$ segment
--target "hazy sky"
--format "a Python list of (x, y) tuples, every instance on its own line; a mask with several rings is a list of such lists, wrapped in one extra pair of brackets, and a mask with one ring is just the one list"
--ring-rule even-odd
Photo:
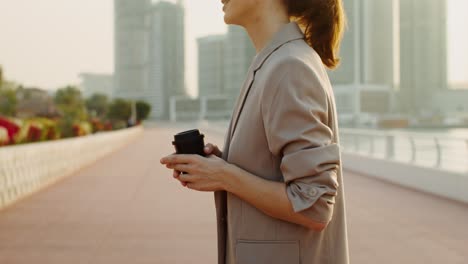
[(468, 21), (466, 13), (468, 9), (468, 0), (449, 0), (448, 11), (449, 15), (447, 19), (448, 27), (448, 48), (449, 52), (448, 63), (448, 77), (450, 82), (455, 83), (468, 83)]
[[(51, 89), (72, 83), (79, 84), (78, 73), (83, 72), (113, 73), (113, 0), (0, 0), (0, 63), (3, 67), (7, 78), (28, 85)], [(191, 94), (195, 95), (196, 81), (196, 63), (197, 49), (196, 38), (204, 35), (226, 33), (226, 27), (223, 20), (222, 4), (220, 0), (186, 0), (186, 46), (187, 52), (186, 65), (187, 83)]]
[[(79, 84), (78, 73), (83, 72), (113, 73), (113, 0), (0, 0), (0, 63), (3, 67), (7, 78), (31, 86), (38, 86), (43, 88), (52, 89), (68, 84)], [(194, 96), (196, 85), (196, 37), (227, 32), (223, 20), (221, 0), (185, 0), (186, 10), (187, 58), (186, 65), (187, 83), (190, 93)], [(465, 12), (468, 8), (468, 0), (449, 0), (453, 5), (449, 8), (450, 12), (449, 21), (449, 35), (453, 41), (448, 42), (451, 52), (449, 58), (449, 77), (453, 82), (468, 81), (468, 36), (466, 16)]]

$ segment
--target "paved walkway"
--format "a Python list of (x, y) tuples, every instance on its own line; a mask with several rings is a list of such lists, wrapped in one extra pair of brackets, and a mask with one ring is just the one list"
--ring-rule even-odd
[[(0, 264), (32, 263), (37, 264), (106, 263), (171, 263), (216, 263), (216, 235), (213, 197), (211, 193), (197, 193), (181, 187), (172, 177), (170, 172), (159, 164), (160, 157), (173, 151), (171, 143), (172, 135), (185, 127), (166, 127), (149, 129), (133, 144), (109, 156), (35, 195), (24, 200), (5, 210), (0, 212)], [(378, 263), (468, 263), (468, 206), (420, 193), (351, 173), (346, 171), (345, 175), (351, 258), (353, 264)], [(205, 131), (207, 141), (222, 144), (223, 135)]]

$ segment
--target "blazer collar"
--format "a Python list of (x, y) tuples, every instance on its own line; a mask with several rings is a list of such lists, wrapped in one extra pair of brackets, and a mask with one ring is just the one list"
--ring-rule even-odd
[(237, 122), (250, 89), (253, 81), (254, 81), (256, 71), (262, 66), (269, 56), (277, 50), (283, 45), (289, 42), (294, 40), (303, 39), (304, 35), (297, 23), (293, 21), (285, 25), (276, 33), (274, 35), (267, 45), (256, 55), (252, 62), (248, 72), (248, 76), (240, 95), (239, 96), (238, 101), (234, 110), (228, 132), (229, 132), (226, 144), (228, 148), (232, 137), (236, 129)]
[(291, 41), (300, 39), (304, 39), (304, 35), (297, 22), (293, 21), (287, 24), (286, 24), (276, 33), (274, 35), (267, 45), (255, 56), (254, 60), (253, 71), (255, 71), (262, 67), (267, 58), (275, 51), (283, 45)]

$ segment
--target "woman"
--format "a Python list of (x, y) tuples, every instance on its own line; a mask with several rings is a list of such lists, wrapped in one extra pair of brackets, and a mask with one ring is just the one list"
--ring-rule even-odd
[(214, 191), (218, 223), (218, 249), (219, 263), (262, 264), (288, 263), (343, 264), (348, 263), (348, 253), (343, 186), (338, 138), (337, 119), (332, 89), (325, 68), (334, 68), (338, 65), (337, 52), (343, 31), (344, 15), (341, 0), (224, 0), (225, 23), (240, 25), (246, 29), (257, 51), (238, 99), (225, 140), (223, 153), (213, 144), (207, 144), (205, 152), (210, 155), (206, 158), (193, 155), (171, 155), (161, 159), (161, 163), (174, 170), (174, 176), (185, 186), (196, 191)]

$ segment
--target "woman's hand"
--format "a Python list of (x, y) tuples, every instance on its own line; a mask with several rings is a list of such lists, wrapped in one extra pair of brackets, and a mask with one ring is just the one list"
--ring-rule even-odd
[[(205, 158), (198, 155), (181, 155), (173, 154), (161, 159), (161, 163), (166, 165), (166, 167), (174, 170), (174, 178), (178, 179), (182, 184), (182, 185), (194, 190), (203, 191), (213, 191), (224, 190), (225, 181), (224, 180), (228, 167), (228, 163), (216, 155), (210, 155)], [(215, 150), (218, 149), (214, 147), (211, 149)], [(217, 153), (220, 154), (219, 148)], [(181, 175), (181, 171), (186, 173), (182, 174)]]
[[(209, 143), (205, 145), (204, 150), (205, 154), (208, 156), (212, 154), (217, 156), (221, 158), (222, 156), (222, 151), (220, 151), (217, 145), (210, 143)], [(179, 175), (182, 173), (179, 171), (174, 169), (173, 172), (173, 177), (179, 180), (184, 188), (187, 184), (187, 183), (183, 181), (180, 180)], [(173, 154), (175, 154), (174, 152)]]

